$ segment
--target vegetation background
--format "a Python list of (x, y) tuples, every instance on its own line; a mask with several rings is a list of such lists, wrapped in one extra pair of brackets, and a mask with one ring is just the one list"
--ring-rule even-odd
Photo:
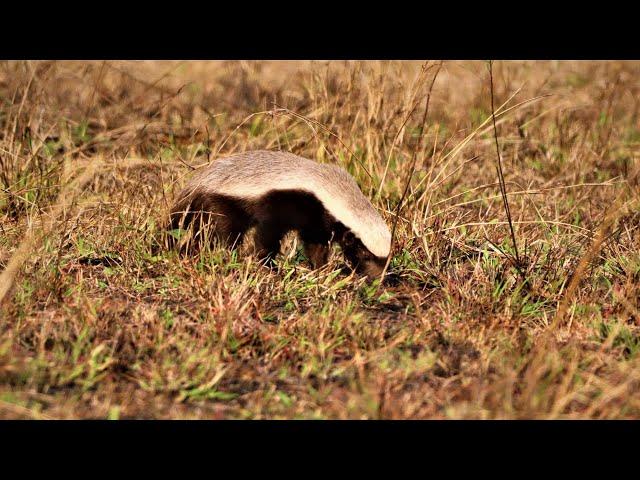
[[(499, 61), (391, 62), (204, 62), (92, 62), (1, 62), (0, 68), (0, 418), (640, 418), (640, 195), (638, 177), (640, 145), (640, 62)], [(389, 269), (400, 281), (389, 285), (367, 284), (349, 274), (337, 249), (326, 269), (311, 272), (293, 235), (288, 237), (274, 271), (260, 267), (243, 246), (232, 252), (214, 245), (193, 259), (152, 250), (173, 198), (193, 169), (220, 156), (252, 149), (280, 149), (346, 167), (395, 231), (395, 253)]]

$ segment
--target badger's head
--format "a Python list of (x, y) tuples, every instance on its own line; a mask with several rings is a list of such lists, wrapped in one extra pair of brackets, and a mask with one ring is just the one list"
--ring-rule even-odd
[(366, 276), (369, 281), (373, 280), (380, 277), (384, 269), (388, 257), (380, 257), (375, 255), (367, 249), (360, 239), (350, 230), (346, 229), (338, 239), (338, 241), (348, 262), (349, 262), (356, 272)]

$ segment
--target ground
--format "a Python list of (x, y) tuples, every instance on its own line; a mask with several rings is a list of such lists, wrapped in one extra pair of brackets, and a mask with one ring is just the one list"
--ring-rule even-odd
[[(436, 62), (30, 62), (0, 63), (0, 418), (350, 418), (354, 419), (495, 418), (640, 418), (640, 118), (640, 62)], [(348, 169), (394, 231), (394, 255), (388, 269), (397, 282), (369, 284), (350, 274), (336, 246), (328, 267), (311, 271), (294, 236), (289, 236), (273, 270), (260, 266), (245, 244), (231, 251), (215, 244), (193, 258), (153, 249), (173, 199), (193, 170), (221, 156), (252, 149), (284, 150)]]

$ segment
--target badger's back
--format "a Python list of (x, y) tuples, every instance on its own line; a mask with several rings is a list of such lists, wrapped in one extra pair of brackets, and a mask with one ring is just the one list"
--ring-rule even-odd
[(246, 199), (256, 199), (273, 190), (298, 190), (313, 194), (319, 199), (330, 214), (354, 232), (371, 252), (380, 257), (385, 257), (389, 254), (391, 238), (387, 225), (361, 191), (353, 178), (344, 170), (336, 166), (319, 163), (290, 153), (270, 151), (251, 151), (216, 160), (208, 166), (197, 172), (185, 188), (185, 192), (196, 190)]

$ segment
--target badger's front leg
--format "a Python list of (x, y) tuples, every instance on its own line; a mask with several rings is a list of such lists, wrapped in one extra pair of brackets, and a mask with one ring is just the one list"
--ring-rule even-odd
[(329, 252), (328, 244), (312, 243), (304, 242), (304, 250), (305, 254), (311, 263), (314, 269), (320, 268), (326, 264), (328, 260), (328, 256)]
[(316, 231), (302, 230), (300, 232), (300, 236), (303, 243), (305, 255), (311, 263), (314, 269), (320, 268), (327, 263), (329, 254), (329, 243), (330, 237), (327, 232), (321, 231)]
[(257, 225), (256, 229), (254, 242), (256, 255), (261, 261), (266, 260), (267, 265), (272, 265), (275, 257), (280, 251), (281, 241), (286, 232), (278, 225), (270, 223), (262, 223)]

